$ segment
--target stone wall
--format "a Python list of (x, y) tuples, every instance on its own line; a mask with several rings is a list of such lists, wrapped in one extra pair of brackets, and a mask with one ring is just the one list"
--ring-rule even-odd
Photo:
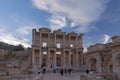
[(1, 76), (0, 80), (44, 80), (44, 76), (40, 75), (39, 76), (37, 75), (32, 74), (30, 75), (24, 75), (18, 74), (20, 75), (15, 75), (2, 77)]
[(29, 68), (30, 70), (31, 62), (31, 51), (18, 51), (20, 52), (15, 52), (11, 54), (6, 56), (7, 57), (2, 60), (2, 62), (0, 59), (0, 77), (11, 75), (22, 73), (26, 73)]

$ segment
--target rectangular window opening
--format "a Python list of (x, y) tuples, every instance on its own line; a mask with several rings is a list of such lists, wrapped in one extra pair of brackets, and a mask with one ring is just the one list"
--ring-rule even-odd
[(43, 42), (42, 45), (42, 47), (47, 47), (47, 43), (45, 42)]
[(61, 44), (59, 43), (58, 42), (56, 46), (58, 47), (56, 48), (61, 48)]

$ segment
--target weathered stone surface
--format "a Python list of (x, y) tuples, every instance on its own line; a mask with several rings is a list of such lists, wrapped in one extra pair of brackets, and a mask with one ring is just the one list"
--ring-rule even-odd
[[(88, 48), (88, 52), (86, 54), (87, 59), (86, 62), (87, 66), (89, 70), (93, 70), (95, 72), (102, 74), (104, 73), (105, 74), (104, 77), (106, 76), (108, 78), (110, 77), (111, 79), (112, 80), (112, 78), (115, 78), (113, 77), (118, 76), (120, 79), (120, 58), (119, 60), (120, 56), (120, 36), (116, 36), (112, 38), (112, 42), (105, 44), (98, 44), (91, 46)], [(92, 58), (93, 60), (94, 58), (94, 62), (90, 62)], [(109, 80), (110, 80), (110, 79), (106, 79)], [(114, 75), (115, 73), (116, 75)], [(111, 76), (109, 76), (110, 74)], [(113, 74), (114, 76), (112, 76)], [(107, 74), (109, 75), (106, 75)]]

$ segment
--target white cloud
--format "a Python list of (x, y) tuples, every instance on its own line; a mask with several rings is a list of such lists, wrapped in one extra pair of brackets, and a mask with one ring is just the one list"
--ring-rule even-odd
[(22, 27), (17, 30), (18, 33), (26, 35), (29, 34), (29, 30), (33, 29), (31, 28), (33, 27)]
[(89, 26), (81, 26), (77, 28), (76, 31), (79, 32), (83, 33), (88, 32), (96, 28), (92, 26), (87, 27)]
[(7, 34), (3, 33), (0, 33), (0, 41), (10, 44), (15, 45), (21, 44), (25, 47), (30, 47), (30, 45), (28, 44), (26, 39), (21, 39), (21, 40), (15, 37), (10, 33), (5, 33)]
[(9, 17), (11, 17), (11, 21), (15, 24), (12, 26), (10, 24), (8, 28), (8, 25), (4, 24), (1, 23), (0, 26), (0, 41), (13, 45), (16, 45), (21, 44), (25, 47), (31, 47), (30, 43), (31, 45), (31, 41), (32, 29), (35, 28), (40, 28), (35, 22), (28, 19), (27, 18), (15, 15), (14, 17), (14, 15)]
[[(50, 13), (52, 13), (52, 15), (57, 14), (57, 15), (61, 15), (61, 14), (65, 16), (63, 17), (65, 17), (72, 21), (71, 24), (72, 27), (75, 27), (75, 25), (79, 25), (80, 27), (82, 26), (81, 30), (84, 26), (85, 28), (83, 29), (87, 30), (83, 32), (90, 31), (87, 29), (92, 29), (90, 28), (94, 29), (91, 26), (93, 22), (97, 21), (101, 15), (105, 10), (106, 6), (106, 3), (110, 0), (32, 0), (34, 6), (39, 9), (44, 10)], [(59, 28), (64, 28), (60, 26)], [(89, 26), (91, 27), (88, 27)]]
[(101, 42), (101, 43), (105, 44), (109, 42), (110, 42), (111, 38), (112, 37), (106, 34), (104, 34), (102, 39)]
[[(16, 45), (21, 44), (25, 47), (31, 47), (31, 45), (29, 43), (29, 39), (19, 37), (21, 36), (16, 34), (18, 34), (18, 32), (10, 32), (6, 29), (8, 28), (2, 26), (1, 28), (0, 26), (0, 41), (13, 45)], [(23, 36), (22, 35), (22, 37), (23, 37)]]
[(23, 26), (17, 29), (16, 32), (18, 32), (18, 33), (23, 35), (27, 35), (31, 32), (33, 28), (37, 28), (39, 26), (35, 25), (26, 25), (24, 26)]
[(82, 41), (85, 41), (83, 43), (85, 48), (86, 47), (90, 47), (88, 46), (93, 45), (99, 43), (105, 44), (111, 42), (111, 36), (110, 36), (106, 34), (102, 34), (104, 35), (92, 36), (88, 37)]
[(88, 50), (86, 47), (83, 49), (83, 53), (86, 53)]
[(60, 29), (66, 26), (66, 21), (64, 16), (57, 15), (53, 15), (49, 20), (51, 29), (54, 30)]

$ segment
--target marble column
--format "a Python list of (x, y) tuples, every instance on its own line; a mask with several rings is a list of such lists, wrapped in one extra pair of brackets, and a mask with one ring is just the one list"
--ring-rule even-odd
[(76, 67), (78, 67), (78, 52), (76, 52)]
[(32, 66), (36, 65), (35, 64), (35, 59), (34, 52), (34, 48), (32, 51)]
[(51, 68), (50, 67), (50, 50), (48, 50), (47, 59), (48, 57), (47, 62), (47, 67)]
[(54, 52), (54, 65), (56, 68), (56, 49)]
[(39, 52), (39, 65), (41, 68), (42, 62), (42, 58), (41, 49)]
[(73, 67), (77, 66), (76, 65), (76, 54), (77, 53), (73, 54)]
[(63, 66), (65, 69), (65, 51), (63, 51)]
[(36, 35), (35, 37), (36, 29), (33, 29), (32, 36), (32, 42), (33, 40), (32, 44), (35, 45), (35, 39)]
[(41, 48), (42, 46), (42, 39), (41, 41), (42, 37), (42, 33), (40, 31), (40, 35), (39, 44)]
[(69, 50), (69, 66), (71, 69), (71, 52)]

